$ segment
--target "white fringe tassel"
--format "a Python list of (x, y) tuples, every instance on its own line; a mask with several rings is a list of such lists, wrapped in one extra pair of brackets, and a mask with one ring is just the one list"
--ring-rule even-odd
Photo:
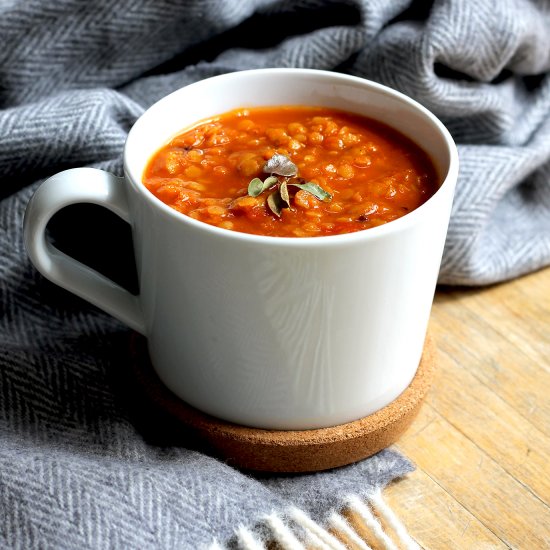
[(244, 550), (265, 550), (264, 544), (257, 540), (251, 532), (242, 525), (237, 529), (237, 536), (241, 545)]
[(281, 547), (287, 550), (306, 550), (305, 546), (299, 541), (292, 531), (282, 520), (279, 516), (274, 513), (264, 518), (272, 531), (275, 539)]
[(357, 547), (361, 550), (372, 550), (370, 546), (361, 538), (348, 522), (348, 521), (339, 514), (333, 513), (329, 518), (329, 522), (332, 527), (336, 530), (342, 533)]
[(306, 530), (307, 535), (314, 544), (317, 538), (322, 544), (319, 548), (330, 550), (346, 550), (346, 548), (337, 538), (332, 535), (320, 525), (314, 521), (301, 510), (297, 508), (292, 508), (290, 511), (290, 515), (294, 521)]
[(381, 525), (375, 517), (367, 505), (357, 496), (350, 496), (348, 500), (349, 509), (358, 515), (378, 541), (383, 544), (386, 550), (399, 550), (393, 542), (383, 530)]
[[(304, 550), (312, 547), (321, 550), (347, 550), (349, 547), (328, 531), (328, 527), (337, 532), (355, 548), (362, 550), (372, 550), (356, 529), (339, 513), (334, 512), (328, 519), (326, 528), (315, 521), (302, 510), (292, 506), (286, 515), (290, 521), (286, 521), (275, 513), (264, 517), (263, 522), (270, 529), (272, 536), (271, 542), (275, 541), (280, 549), (287, 550)], [(355, 495), (349, 496), (346, 500), (346, 509), (353, 514), (355, 518), (361, 521), (370, 538), (374, 539), (387, 550), (398, 550), (398, 546), (407, 550), (420, 550), (419, 545), (414, 541), (396, 515), (383, 499), (381, 491), (378, 490), (365, 499)], [(236, 530), (237, 543), (242, 550), (266, 550), (265, 544), (256, 538), (252, 531), (241, 525)], [(373, 511), (377, 513), (391, 532), (395, 542), (387, 534)], [(208, 550), (224, 550), (223, 546), (214, 540)], [(304, 543), (299, 539), (296, 533), (303, 530)]]
[(374, 494), (370, 496), (370, 500), (373, 506), (384, 519), (388, 523), (407, 550), (419, 550), (420, 546), (413, 540), (401, 522), (390, 507), (385, 502), (382, 497), (381, 491), (377, 490)]

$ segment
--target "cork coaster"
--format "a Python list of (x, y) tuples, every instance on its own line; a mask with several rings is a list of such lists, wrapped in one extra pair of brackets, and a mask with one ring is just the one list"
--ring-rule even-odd
[(177, 430), (182, 430), (188, 441), (190, 437), (204, 446), (210, 453), (239, 468), (258, 471), (291, 473), (319, 471), (349, 464), (368, 457), (394, 443), (409, 426), (417, 414), (430, 386), (435, 368), (435, 346), (428, 336), (417, 372), (410, 384), (399, 397), (382, 409), (368, 416), (355, 421), (329, 428), (290, 431), (259, 429), (242, 426), (221, 420), (204, 413), (185, 403), (164, 386), (150, 364), (144, 342), (137, 343), (134, 347), (133, 375), (141, 392), (153, 405), (169, 416)]

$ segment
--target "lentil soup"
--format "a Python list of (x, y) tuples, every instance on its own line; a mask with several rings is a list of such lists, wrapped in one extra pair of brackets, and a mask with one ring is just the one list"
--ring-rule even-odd
[[(184, 131), (155, 153), (145, 169), (142, 182), (159, 199), (176, 210), (193, 218), (218, 227), (248, 233), (281, 237), (311, 237), (350, 233), (382, 225), (405, 215), (420, 206), (434, 194), (438, 187), (435, 169), (427, 154), (417, 145), (395, 130), (375, 120), (350, 113), (323, 107), (280, 106), (237, 109), (212, 118)], [(294, 174), (272, 174), (266, 162), (282, 154), (296, 169)], [(267, 184), (256, 193), (250, 193), (251, 180), (261, 178)], [(276, 209), (273, 205), (273, 199), (280, 204)]]

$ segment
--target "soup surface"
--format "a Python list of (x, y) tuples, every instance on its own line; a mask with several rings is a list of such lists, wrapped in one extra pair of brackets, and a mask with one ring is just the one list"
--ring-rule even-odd
[(409, 139), (382, 123), (353, 114), (326, 108), (291, 106), (241, 108), (202, 122), (175, 137), (152, 157), (144, 171), (143, 184), (160, 200), (180, 212), (203, 222), (234, 231), (278, 237), (313, 237), (355, 232), (390, 222), (417, 208), (433, 195), (438, 187), (435, 169), (427, 154)]

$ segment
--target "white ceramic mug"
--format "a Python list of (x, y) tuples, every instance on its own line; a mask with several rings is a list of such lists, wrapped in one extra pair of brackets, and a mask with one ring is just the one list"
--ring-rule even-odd
[[(297, 69), (265, 69), (232, 73), (200, 81), (170, 94), (148, 109), (129, 132), (124, 152), (124, 178), (95, 169), (77, 168), (57, 174), (41, 185), (30, 202), (25, 217), (25, 245), (34, 264), (48, 279), (95, 304), (147, 337), (151, 361), (162, 382), (186, 403), (217, 417), (243, 425), (274, 429), (309, 429), (332, 426), (362, 418), (390, 403), (411, 383), (420, 362), (444, 244), (458, 170), (458, 154), (450, 134), (436, 117), (410, 98), (374, 82), (337, 73)], [(441, 184), (437, 193), (418, 209), (388, 224), (351, 234), (311, 238), (264, 237), (217, 228), (178, 213), (157, 199), (140, 181), (148, 159), (174, 135), (199, 120), (243, 106), (292, 104), (325, 106), (356, 112), (379, 120), (400, 131), (422, 147), (434, 162)], [(140, 290), (138, 297), (53, 247), (45, 238), (46, 224), (56, 211), (70, 204), (85, 202), (103, 205), (131, 224)]]

